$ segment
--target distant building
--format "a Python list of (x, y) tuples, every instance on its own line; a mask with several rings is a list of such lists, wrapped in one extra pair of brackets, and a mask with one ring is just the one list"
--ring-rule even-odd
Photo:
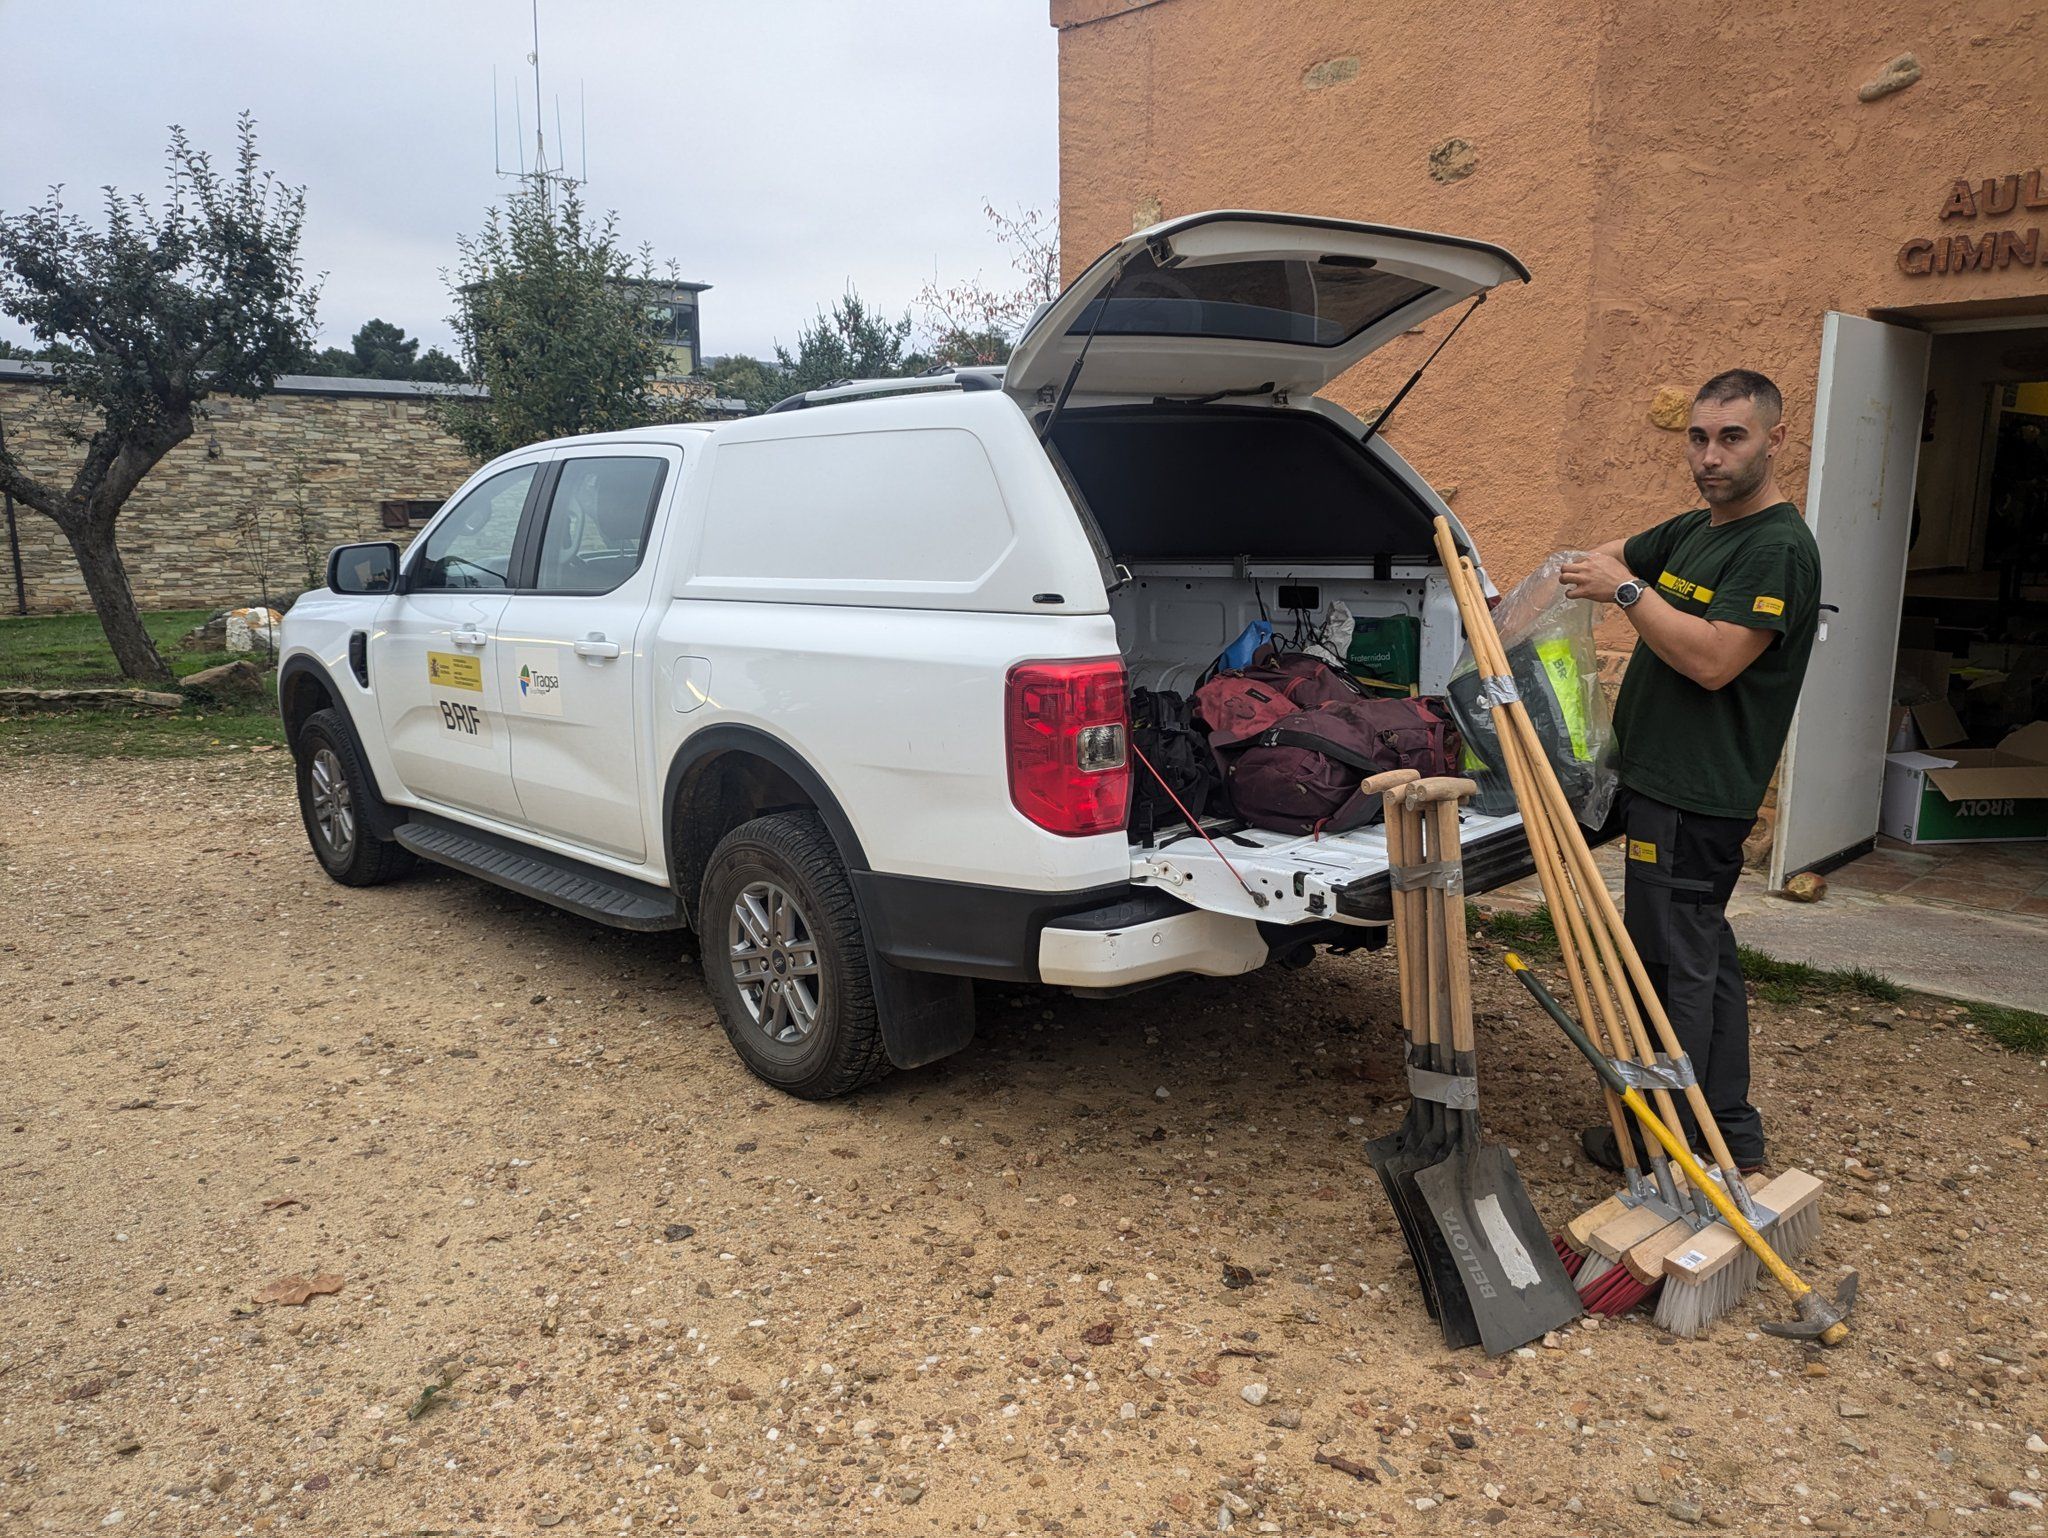
[(625, 279), (619, 286), (639, 300), (670, 363), (661, 376), (684, 379), (696, 375), (702, 360), (699, 295), (710, 288), (710, 284), (659, 279)]

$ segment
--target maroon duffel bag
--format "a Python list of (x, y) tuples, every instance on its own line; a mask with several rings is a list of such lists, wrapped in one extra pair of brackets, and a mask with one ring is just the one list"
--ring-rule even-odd
[(1457, 757), (1457, 737), (1440, 702), (1425, 698), (1360, 699), (1328, 703), (1290, 713), (1238, 748), (1227, 753), (1226, 782), (1229, 798), (1238, 815), (1254, 826), (1287, 833), (1338, 832), (1369, 824), (1381, 813), (1380, 798), (1359, 795), (1360, 781), (1376, 773), (1410, 767), (1426, 777), (1450, 774)]

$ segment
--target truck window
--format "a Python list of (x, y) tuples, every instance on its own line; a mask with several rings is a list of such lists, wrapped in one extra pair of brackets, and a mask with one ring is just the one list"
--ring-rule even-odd
[(665, 459), (641, 456), (570, 458), (564, 464), (543, 525), (536, 588), (542, 593), (598, 596), (613, 590), (632, 576), (641, 563), (667, 465)]
[(425, 538), (419, 559), (413, 565), (406, 585), (411, 591), (507, 590), (513, 549), (523, 509), (538, 466), (526, 465), (510, 468), (486, 479), (461, 499)]

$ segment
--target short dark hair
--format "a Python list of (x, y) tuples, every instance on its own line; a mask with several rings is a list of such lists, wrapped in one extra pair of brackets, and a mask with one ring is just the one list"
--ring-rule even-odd
[(1708, 401), (1723, 403), (1741, 399), (1754, 400), (1766, 426), (1773, 425), (1783, 417), (1783, 397), (1775, 383), (1766, 376), (1753, 370), (1737, 368), (1718, 373), (1703, 384), (1695, 395), (1695, 404)]

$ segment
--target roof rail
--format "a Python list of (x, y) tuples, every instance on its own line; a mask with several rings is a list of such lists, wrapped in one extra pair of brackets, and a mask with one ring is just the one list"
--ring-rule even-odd
[(999, 388), (1001, 367), (949, 368), (942, 372), (934, 372), (916, 376), (840, 382), (785, 398), (769, 408), (765, 415), (873, 397), (952, 390), (973, 391)]

